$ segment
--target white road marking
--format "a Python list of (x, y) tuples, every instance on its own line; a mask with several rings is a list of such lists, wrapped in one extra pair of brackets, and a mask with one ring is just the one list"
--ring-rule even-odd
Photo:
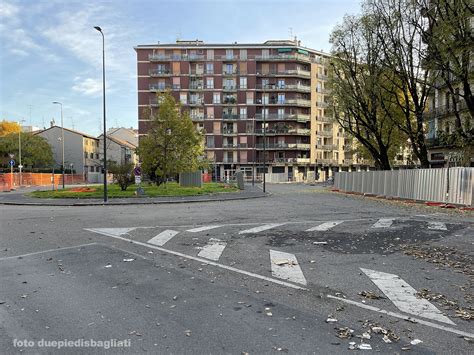
[(305, 230), (308, 231), (326, 231), (338, 225), (339, 224), (343, 223), (343, 221), (333, 221), (329, 222), (326, 222), (312, 228)]
[(331, 295), (327, 295), (327, 297), (333, 299), (349, 304), (365, 309), (377, 312), (391, 316), (401, 319), (409, 321), (413, 321), (417, 323), (422, 324), (434, 328), (442, 330), (470, 338), (474, 338), (474, 333), (470, 333), (460, 330), (442, 325), (421, 319), (382, 309), (355, 301), (344, 298), (338, 297)]
[(204, 226), (191, 229), (187, 230), (187, 232), (191, 232), (194, 233), (198, 232), (205, 231), (217, 228), (222, 227), (222, 225), (211, 225), (207, 226)]
[(274, 228), (285, 224), (287, 223), (270, 223), (272, 224), (268, 224), (260, 225), (260, 226), (245, 230), (239, 232), (239, 234), (256, 233)]
[[(307, 288), (287, 282), (273, 278), (257, 274), (222, 264), (206, 259), (189, 255), (146, 243), (119, 236), (109, 235), (110, 237), (145, 247), (156, 250), (187, 259), (196, 261), (201, 263), (210, 265), (241, 274), (252, 277), (269, 282), (271, 282), (279, 285), (301, 290), (307, 290)], [(95, 232), (93, 229), (89, 231)]]
[(149, 240), (148, 241), (147, 243), (156, 245), (161, 246), (162, 246), (176, 235), (180, 232), (179, 231), (171, 230), (166, 230)]
[(89, 243), (75, 246), (69, 247), (58, 248), (41, 251), (18, 255), (0, 258), (0, 261), (7, 260), (22, 258), (30, 256), (38, 255), (53, 252), (61, 251), (65, 250), (76, 249), (89, 246), (98, 245), (98, 244), (94, 242), (95, 243)]
[(432, 304), (425, 299), (416, 297), (417, 291), (397, 275), (377, 271), (368, 269), (360, 268), (371, 280), (394, 304), (400, 311), (411, 314), (449, 324), (454, 325), (456, 324), (454, 323)]
[(438, 222), (434, 221), (432, 222), (428, 222), (428, 229), (433, 230), (447, 230), (446, 224), (442, 222)]
[(394, 220), (394, 218), (380, 218), (376, 223), (372, 225), (372, 228), (389, 228), (392, 224)]
[[(279, 251), (270, 250), (270, 260), (271, 264), (272, 276), (278, 278), (305, 285), (308, 284), (294, 254), (287, 253)], [(279, 261), (282, 264), (278, 265)], [(286, 263), (282, 263), (286, 261)]]
[(131, 227), (133, 228), (97, 228), (85, 229), (91, 231), (108, 236), (119, 236), (128, 233), (137, 228)]
[(211, 238), (206, 246), (204, 246), (200, 252), (198, 254), (199, 257), (201, 257), (212, 260), (217, 261), (218, 261), (225, 248), (227, 243), (224, 242), (218, 239), (212, 238)]

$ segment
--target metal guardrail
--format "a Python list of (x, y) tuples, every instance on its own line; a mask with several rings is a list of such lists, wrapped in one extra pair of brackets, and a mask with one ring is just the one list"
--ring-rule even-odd
[(364, 193), (406, 199), (445, 203), (473, 206), (474, 200), (474, 168), (466, 168), (458, 167), (456, 168), (425, 169), (407, 170), (381, 171), (355, 172), (339, 172), (335, 173), (335, 178), (334, 187), (342, 191)]

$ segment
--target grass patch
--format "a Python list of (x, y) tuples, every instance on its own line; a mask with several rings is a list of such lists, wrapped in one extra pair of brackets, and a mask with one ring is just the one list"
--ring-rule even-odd
[[(177, 183), (167, 183), (159, 186), (145, 184), (141, 185), (145, 192), (145, 197), (185, 196), (189, 196), (204, 195), (208, 194), (233, 192), (238, 191), (237, 186), (220, 183), (204, 183), (202, 187), (182, 187)], [(94, 198), (103, 198), (103, 185), (91, 186), (89, 190), (84, 188), (79, 189), (76, 187), (64, 190), (48, 191), (35, 191), (27, 194), (27, 196), (39, 198), (73, 198), (77, 199)], [(126, 191), (121, 191), (117, 184), (110, 184), (108, 187), (108, 198), (114, 198), (135, 197), (135, 186), (129, 186)]]

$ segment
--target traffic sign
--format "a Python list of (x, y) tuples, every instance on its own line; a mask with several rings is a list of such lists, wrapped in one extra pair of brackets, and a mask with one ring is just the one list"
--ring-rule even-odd
[(15, 160), (11, 159), (9, 162), (9, 164), (11, 167), (15, 166)]
[(141, 176), (142, 171), (141, 168), (142, 167), (135, 167), (133, 171), (134, 175), (137, 176)]
[(140, 185), (141, 183), (141, 176), (137, 175), (135, 177), (135, 183), (136, 185)]
[(23, 165), (19, 165), (18, 168), (21, 169), (23, 168)]

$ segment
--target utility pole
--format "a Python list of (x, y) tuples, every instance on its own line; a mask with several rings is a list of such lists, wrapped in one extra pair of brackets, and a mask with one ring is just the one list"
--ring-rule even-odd
[(263, 87), (263, 191), (265, 194), (266, 190), (266, 179), (265, 175), (266, 171), (266, 107), (265, 98), (266, 81)]

